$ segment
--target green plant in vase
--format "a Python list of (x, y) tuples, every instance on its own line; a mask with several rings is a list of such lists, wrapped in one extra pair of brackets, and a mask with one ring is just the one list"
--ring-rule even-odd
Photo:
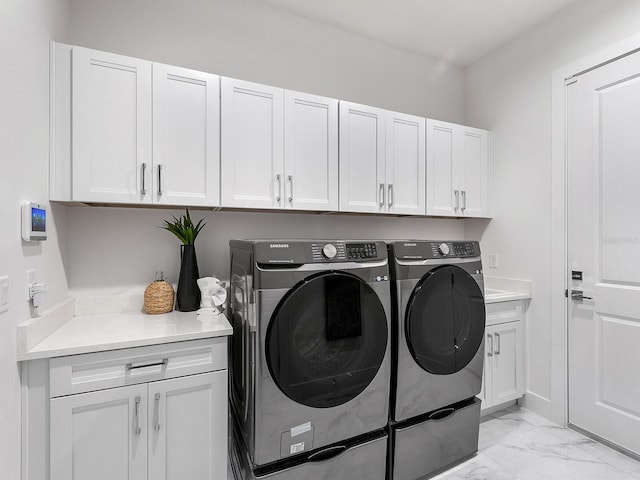
[(196, 238), (205, 225), (204, 219), (200, 219), (196, 224), (193, 223), (188, 208), (185, 208), (185, 214), (178, 217), (172, 216), (173, 221), (164, 220), (165, 223), (162, 228), (172, 233), (182, 242), (181, 249), (181, 264), (176, 297), (176, 309), (184, 312), (197, 310), (200, 306), (201, 294), (197, 282), (199, 275), (195, 250), (195, 242)]

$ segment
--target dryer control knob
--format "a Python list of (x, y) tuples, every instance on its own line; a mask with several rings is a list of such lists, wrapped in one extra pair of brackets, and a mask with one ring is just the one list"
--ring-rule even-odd
[(337, 251), (336, 247), (332, 244), (327, 244), (323, 246), (322, 252), (325, 258), (329, 259), (329, 260), (333, 259), (336, 255)]
[(448, 245), (445, 243), (441, 243), (438, 247), (439, 252), (444, 256), (448, 255), (450, 253), (450, 249)]

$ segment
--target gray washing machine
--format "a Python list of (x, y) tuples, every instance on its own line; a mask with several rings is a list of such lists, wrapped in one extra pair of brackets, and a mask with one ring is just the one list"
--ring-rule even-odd
[(388, 421), (388, 410), (390, 375), (390, 288), (386, 243), (373, 241), (255, 240), (231, 240), (230, 244), (231, 258), (230, 295), (228, 309), (234, 331), (230, 346), (230, 399), (233, 413), (252, 469), (299, 455), (301, 459), (310, 452), (318, 459), (336, 452), (335, 444), (385, 427)]
[(388, 243), (394, 303), (393, 324), (393, 370), (391, 406), (391, 462), (394, 480), (424, 478), (474, 454), (477, 450), (480, 409), (480, 401), (474, 397), (480, 392), (483, 366), (485, 317), (484, 286), (479, 244), (472, 241), (397, 241)]

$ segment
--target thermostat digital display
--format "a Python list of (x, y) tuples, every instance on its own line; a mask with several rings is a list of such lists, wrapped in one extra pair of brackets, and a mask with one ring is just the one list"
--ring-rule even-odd
[(22, 238), (26, 241), (32, 242), (46, 240), (47, 236), (47, 207), (33, 202), (29, 202), (22, 205)]

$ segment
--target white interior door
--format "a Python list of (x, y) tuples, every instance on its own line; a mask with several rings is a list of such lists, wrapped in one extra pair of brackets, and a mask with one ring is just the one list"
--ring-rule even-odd
[(567, 141), (568, 147), (568, 258), (571, 275), (569, 281), (569, 419), (570, 423), (640, 455), (640, 385), (638, 374), (640, 366), (640, 219), (637, 199), (640, 171), (640, 54), (633, 54), (577, 77), (577, 81), (567, 87), (568, 109)]

